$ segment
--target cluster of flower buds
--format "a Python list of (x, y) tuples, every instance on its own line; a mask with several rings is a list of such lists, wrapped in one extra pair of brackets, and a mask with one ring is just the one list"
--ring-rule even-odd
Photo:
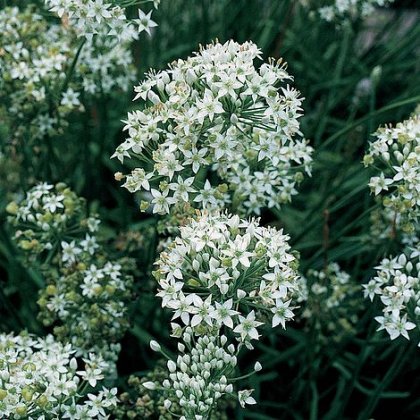
[(398, 222), (404, 232), (413, 233), (419, 222), (420, 210), (420, 115), (414, 115), (409, 119), (398, 124), (394, 127), (381, 127), (375, 134), (376, 140), (371, 142), (369, 152), (363, 159), (366, 166), (374, 165), (381, 173), (371, 178), (369, 185), (375, 195), (381, 194), (384, 207), (391, 210), (394, 215), (394, 226)]
[(376, 267), (377, 271), (376, 276), (363, 286), (365, 298), (369, 298), (373, 301), (376, 295), (380, 297), (381, 304), (383, 305), (382, 314), (374, 319), (380, 324), (379, 330), (386, 330), (392, 341), (401, 335), (408, 340), (411, 335), (419, 335), (420, 315), (420, 246), (418, 242), (415, 247), (408, 247), (406, 252), (393, 258), (386, 258), (381, 261), (380, 265)]
[[(171, 420), (175, 417), (178, 418), (183, 415), (183, 408), (179, 405), (179, 401), (173, 389), (162, 387), (163, 381), (168, 380), (168, 369), (164, 359), (158, 360), (154, 369), (141, 376), (131, 375), (128, 380), (128, 390), (118, 395), (119, 403), (112, 411), (112, 417), (118, 420), (133, 419), (154, 419), (158, 417), (161, 420)], [(219, 399), (208, 417), (208, 420), (229, 420), (230, 416), (230, 409), (234, 409), (236, 404), (234, 395), (230, 399), (225, 393), (224, 398)], [(157, 343), (153, 341), (153, 349), (158, 350)]]
[[(152, 9), (146, 14), (143, 10), (138, 9), (138, 19), (128, 19), (125, 10), (124, 4), (135, 4), (136, 2), (101, 0), (44, 0), (46, 5), (51, 12), (55, 13), (61, 18), (67, 20), (70, 25), (75, 29), (79, 36), (84, 36), (88, 39), (92, 39), (95, 34), (104, 34), (115, 37), (120, 40), (127, 41), (138, 38), (138, 34), (144, 31), (150, 35), (150, 30), (158, 25), (151, 19)], [(154, 7), (158, 7), (160, 0), (146, 0), (141, 3), (153, 3)]]
[(107, 369), (107, 365), (101, 358), (91, 354), (83, 360), (83, 365), (75, 357), (75, 352), (70, 344), (62, 344), (58, 342), (50, 335), (45, 338), (36, 338), (26, 334), (17, 335), (7, 334), (0, 334), (0, 417), (10, 419), (45, 419), (60, 418), (83, 419), (103, 419), (108, 418), (107, 414), (117, 403), (116, 388), (110, 389), (103, 387), (99, 391), (98, 386), (104, 377), (103, 372)]
[[(223, 44), (215, 43), (201, 49), (195, 56), (172, 63), (168, 70), (150, 73), (135, 90), (143, 103), (142, 109), (129, 113), (125, 128), (130, 136), (117, 149), (113, 156), (123, 162), (125, 158), (133, 158), (128, 163), (134, 169), (125, 178), (124, 187), (134, 193), (138, 191), (149, 192), (154, 213), (165, 214), (176, 204), (190, 203), (201, 209), (230, 208), (233, 212), (244, 214), (259, 214), (261, 207), (277, 208), (297, 193), (296, 187), (305, 172), (309, 173), (312, 149), (300, 136), (298, 119), (301, 115), (301, 99), (298, 92), (285, 83), (293, 78), (287, 73), (284, 64), (271, 60), (257, 68), (253, 62), (261, 57), (261, 51), (251, 42), (240, 44), (230, 41)], [(150, 202), (143, 201), (141, 208), (146, 211)]]
[(354, 326), (358, 319), (358, 313), (361, 308), (360, 286), (352, 281), (350, 275), (342, 270), (337, 263), (330, 263), (322, 270), (317, 270), (309, 269), (305, 277), (299, 278), (300, 286), (297, 296), (297, 301), (302, 303), (302, 310), (299, 316), (306, 320), (308, 327), (317, 329), (321, 333), (320, 340), (333, 338), (336, 342), (354, 332)]
[(21, 11), (16, 7), (0, 10), (0, 66), (2, 70), (1, 79), (0, 102), (7, 110), (7, 123), (10, 127), (10, 132), (16, 139), (41, 138), (61, 133), (66, 126), (68, 117), (72, 111), (83, 110), (82, 97), (88, 99), (99, 92), (106, 94), (125, 89), (133, 82), (135, 72), (128, 43), (120, 43), (116, 40), (111, 40), (100, 37), (85, 42), (82, 48), (78, 53), (79, 41), (74, 31), (61, 24), (52, 23), (39, 13), (28, 7)]
[(99, 354), (109, 362), (115, 362), (120, 348), (118, 342), (128, 327), (128, 318), (127, 311), (133, 288), (132, 279), (128, 274), (133, 268), (130, 259), (122, 261), (113, 261), (97, 238), (96, 234), (100, 223), (99, 219), (88, 214), (85, 200), (79, 197), (64, 184), (60, 183), (55, 186), (45, 183), (32, 187), (20, 205), (14, 202), (8, 205), (7, 210), (13, 215), (9, 217), (10, 224), (16, 229), (15, 238), (18, 245), (33, 260), (42, 262), (41, 266), (47, 285), (41, 292), (38, 302), (40, 309), (39, 317), (45, 325), (53, 325), (56, 336), (64, 342), (70, 342), (80, 355), (86, 355), (92, 351)]
[[(232, 382), (237, 379), (234, 375), (237, 369), (237, 357), (241, 349), (241, 345), (228, 344), (228, 339), (225, 335), (205, 334), (195, 339), (192, 327), (188, 327), (181, 333), (182, 341), (178, 343), (179, 354), (175, 363), (171, 360), (167, 361), (168, 377), (161, 382), (149, 381), (142, 384), (144, 388), (151, 390), (161, 389), (166, 397), (163, 405), (170, 414), (177, 415), (172, 410), (173, 401), (176, 401), (176, 408), (181, 410), (181, 419), (186, 420), (197, 418), (209, 419), (212, 412), (222, 401), (229, 397), (236, 397), (241, 406), (256, 404), (255, 398), (251, 397), (252, 390), (244, 390), (235, 392)], [(152, 340), (151, 346), (154, 351), (162, 352), (160, 345)], [(261, 364), (257, 362), (252, 372), (245, 376), (249, 376), (255, 372), (261, 370)]]

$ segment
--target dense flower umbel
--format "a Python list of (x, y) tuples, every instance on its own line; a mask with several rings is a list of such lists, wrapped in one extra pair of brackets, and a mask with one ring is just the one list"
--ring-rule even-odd
[[(251, 397), (252, 390), (246, 390), (235, 392), (232, 383), (237, 363), (237, 358), (241, 345), (236, 347), (232, 344), (228, 344), (228, 338), (223, 335), (204, 335), (195, 340), (193, 336), (193, 330), (188, 326), (182, 335), (183, 342), (178, 345), (179, 354), (175, 363), (172, 359), (167, 362), (168, 376), (162, 383), (150, 382), (143, 383), (144, 387), (152, 390), (162, 388), (169, 394), (169, 398), (165, 401), (165, 407), (171, 412), (172, 400), (176, 400), (182, 411), (181, 419), (186, 420), (200, 419), (204, 420), (209, 419), (213, 409), (221, 398), (234, 395), (238, 398), (240, 404), (243, 408), (247, 404), (256, 404), (255, 399)], [(152, 341), (151, 345), (155, 350), (161, 351), (157, 344)], [(255, 370), (260, 370), (261, 365), (257, 364)]]
[(301, 284), (298, 295), (297, 300), (302, 303), (302, 311), (300, 316), (306, 320), (306, 324), (309, 329), (315, 329), (319, 331), (321, 341), (332, 339), (338, 341), (347, 336), (353, 332), (353, 326), (357, 321), (362, 299), (360, 293), (361, 287), (352, 281), (350, 275), (343, 271), (337, 263), (330, 263), (322, 270), (308, 270), (307, 274), (299, 280)]
[(393, 2), (395, 0), (329, 0), (325, 1), (311, 0), (300, 0), (305, 7), (314, 7), (319, 6), (317, 11), (322, 19), (329, 22), (341, 22), (349, 20), (354, 20), (362, 18), (365, 18), (373, 13), (377, 7), (383, 7)]
[(172, 320), (180, 320), (184, 325), (191, 326), (195, 332), (218, 330), (223, 327), (233, 331), (241, 342), (248, 342), (259, 338), (258, 328), (268, 319), (273, 328), (280, 324), (285, 328), (285, 322), (293, 318), (291, 298), (298, 286), (295, 257), (291, 254), (287, 236), (273, 228), (258, 226), (258, 220), (242, 221), (239, 217), (225, 214), (202, 215), (198, 220), (192, 220), (190, 224), (180, 228), (180, 234), (161, 256), (157, 263), (158, 268), (155, 274), (160, 286), (158, 294), (162, 299), (162, 306), (171, 308), (174, 313)]
[(169, 69), (158, 73), (151, 71), (146, 78), (135, 90), (143, 103), (143, 109), (129, 113), (125, 128), (130, 137), (119, 146), (113, 156), (124, 162), (124, 158), (133, 158), (134, 169), (126, 178), (124, 186), (131, 192), (150, 191), (152, 196), (153, 212), (161, 214), (169, 213), (170, 207), (177, 203), (190, 202), (200, 208), (230, 207), (233, 211), (247, 214), (258, 213), (262, 207), (279, 207), (280, 203), (287, 202), (296, 191), (296, 185), (303, 177), (302, 171), (309, 172), (311, 148), (300, 137), (298, 119), (301, 115), (301, 99), (296, 91), (284, 83), (292, 79), (281, 62), (272, 60), (256, 68), (253, 62), (261, 57), (261, 51), (251, 42), (241, 44), (231, 41), (222, 44), (216, 43), (203, 48), (192, 57), (172, 63)]
[(85, 43), (73, 68), (80, 41), (72, 30), (62, 25), (52, 23), (30, 8), (20, 11), (17, 7), (0, 10), (0, 66), (1, 70), (0, 85), (0, 104), (6, 108), (11, 134), (16, 138), (28, 142), (28, 138), (40, 138), (61, 133), (66, 124), (66, 118), (71, 112), (83, 109), (82, 97), (86, 100), (99, 93), (110, 94), (116, 91), (126, 90), (133, 80), (134, 69), (128, 44), (101, 36)]
[(4, 334), (0, 334), (0, 418), (42, 420), (62, 418), (77, 419), (106, 419), (108, 410), (117, 405), (116, 388), (110, 390), (104, 387), (100, 390), (95, 390), (104, 377), (103, 370), (107, 368), (107, 364), (92, 353), (84, 360), (84, 369), (80, 370), (80, 363), (74, 357), (74, 351), (69, 344), (65, 345), (55, 341), (51, 335), (43, 339), (23, 334), (16, 336)]
[(55, 325), (54, 333), (61, 341), (69, 341), (81, 355), (85, 355), (92, 351), (100, 355), (109, 362), (116, 362), (120, 348), (119, 341), (129, 326), (127, 311), (132, 292), (132, 279), (124, 273), (120, 264), (107, 262), (102, 267), (100, 260), (96, 259), (90, 266), (80, 263), (66, 274), (61, 275), (57, 280), (53, 280), (41, 293), (38, 302), (40, 309), (39, 317), (45, 325)]
[(16, 229), (15, 238), (18, 246), (27, 253), (38, 256), (42, 253), (49, 255), (48, 260), (58, 253), (64, 264), (73, 264), (83, 255), (93, 255), (99, 246), (95, 234), (101, 221), (92, 215), (88, 217), (85, 200), (79, 197), (63, 183), (53, 185), (46, 183), (41, 183), (30, 190), (19, 204), (12, 202), (6, 207), (10, 214), (9, 221)]
[(385, 329), (392, 341), (401, 335), (408, 340), (410, 336), (416, 335), (419, 339), (420, 327), (420, 245), (418, 242), (415, 248), (408, 248), (406, 252), (394, 258), (386, 258), (376, 267), (377, 271), (377, 275), (366, 284), (364, 286), (364, 294), (366, 298), (374, 299), (375, 295), (378, 295), (383, 305), (383, 315), (374, 318), (380, 325), (379, 330)]
[(369, 185), (375, 195), (382, 194), (383, 198), (382, 202), (385, 207), (391, 209), (396, 218), (400, 218), (399, 223), (404, 231), (413, 232), (418, 224), (420, 215), (420, 116), (416, 115), (394, 127), (382, 127), (375, 134), (377, 139), (370, 144), (369, 152), (364, 159), (365, 166), (373, 165), (380, 170), (379, 176), (371, 177)]
[[(158, 25), (151, 18), (152, 11), (146, 14), (142, 9), (138, 9), (138, 19), (128, 19), (123, 4), (127, 2), (121, 1), (121, 6), (116, 1), (98, 0), (44, 0), (47, 7), (61, 18), (68, 19), (69, 22), (80, 36), (85, 36), (90, 40), (96, 33), (105, 34), (109, 36), (114, 36), (121, 40), (128, 40), (137, 39), (139, 33), (146, 31), (150, 36), (150, 29)], [(161, 0), (146, 0), (141, 3), (152, 2), (156, 8)]]

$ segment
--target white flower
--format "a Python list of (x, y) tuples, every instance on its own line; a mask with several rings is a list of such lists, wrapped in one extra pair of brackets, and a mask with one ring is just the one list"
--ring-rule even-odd
[(238, 399), (241, 406), (241, 407), (245, 408), (246, 405), (252, 405), (256, 404), (256, 402), (254, 398), (251, 395), (253, 391), (254, 390), (243, 390), (238, 392)]
[(71, 241), (70, 243), (63, 241), (61, 242), (62, 254), (62, 260), (65, 264), (66, 262), (70, 264), (75, 262), (77, 258), (77, 254), (78, 256), (82, 251), (78, 246), (77, 248), (75, 241)]
[(215, 302), (215, 308), (210, 315), (214, 319), (221, 325), (223, 324), (232, 329), (234, 324), (233, 323), (232, 316), (240, 314), (238, 312), (232, 309), (233, 303), (233, 299), (229, 299), (222, 304)]
[(257, 329), (258, 326), (263, 325), (263, 323), (255, 320), (255, 312), (251, 311), (246, 318), (240, 315), (239, 316), (239, 324), (235, 327), (234, 332), (240, 334), (242, 340), (244, 341), (249, 338), (249, 339), (253, 339), (258, 340), (259, 336)]
[(62, 93), (61, 105), (71, 107), (75, 107), (80, 105), (79, 97), (80, 95), (79, 93), (74, 91), (72, 88), (68, 88), (66, 92)]
[(281, 324), (284, 329), (285, 327), (285, 322), (288, 320), (292, 319), (294, 315), (292, 311), (289, 307), (291, 300), (284, 302), (280, 299), (276, 299), (276, 307), (271, 309), (274, 314), (272, 321), (272, 324), (273, 328)]
[(153, 209), (153, 213), (159, 213), (163, 214), (169, 212), (169, 205), (174, 203), (177, 201), (172, 197), (168, 197), (169, 190), (165, 190), (162, 194), (159, 190), (151, 189), (151, 193), (153, 197), (152, 204), (154, 204)]
[(157, 25), (151, 18), (152, 11), (151, 11), (147, 14), (146, 14), (140, 9), (139, 8), (138, 13), (139, 18), (134, 20), (138, 25), (138, 32), (140, 33), (144, 31), (146, 31), (150, 36), (151, 34), (151, 28), (156, 27)]
[(80, 246), (82, 247), (85, 252), (87, 252), (92, 255), (96, 252), (94, 251), (99, 248), (96, 237), (88, 234), (86, 234), (85, 239), (80, 242)]
[(47, 196), (44, 200), (44, 204), (43, 208), (46, 210), (50, 211), (51, 213), (55, 213), (58, 208), (64, 208), (64, 206), (62, 202), (64, 200), (64, 196), (60, 194), (59, 195), (55, 195)]

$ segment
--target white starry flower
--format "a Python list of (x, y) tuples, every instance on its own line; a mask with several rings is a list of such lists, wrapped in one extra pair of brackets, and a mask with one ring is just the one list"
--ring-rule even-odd
[(61, 241), (62, 255), (62, 261), (65, 263), (71, 264), (75, 262), (76, 262), (77, 256), (82, 252), (81, 248), (77, 247), (75, 241), (72, 241), (69, 243), (65, 241)]
[(138, 26), (138, 32), (140, 33), (144, 31), (151, 35), (151, 30), (152, 28), (157, 26), (157, 25), (151, 18), (152, 11), (149, 11), (149, 13), (144, 13), (140, 8), (138, 11), (138, 19), (133, 20), (135, 21)]
[(261, 322), (255, 320), (255, 313), (253, 309), (246, 317), (239, 315), (239, 324), (234, 328), (234, 332), (240, 334), (242, 341), (246, 341), (248, 339), (258, 340), (259, 336), (257, 328), (264, 324)]

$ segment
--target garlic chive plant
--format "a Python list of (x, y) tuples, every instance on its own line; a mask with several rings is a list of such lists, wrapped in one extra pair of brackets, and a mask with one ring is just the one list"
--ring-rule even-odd
[(116, 37), (122, 41), (137, 39), (139, 34), (144, 31), (150, 35), (150, 29), (158, 25), (151, 19), (152, 9), (146, 14), (142, 9), (138, 9), (138, 19), (130, 19), (127, 17), (126, 6), (130, 6), (134, 4), (143, 4), (148, 3), (157, 8), (161, 0), (140, 0), (134, 1), (122, 0), (118, 1), (100, 0), (45, 0), (45, 4), (50, 11), (57, 14), (61, 18), (67, 20), (79, 35), (90, 39), (98, 33)]
[(128, 43), (109, 39), (99, 36), (84, 43), (83, 48), (78, 51), (80, 43), (74, 31), (64, 25), (50, 22), (39, 12), (29, 7), (21, 10), (16, 7), (6, 7), (0, 11), (0, 66), (1, 70), (0, 112), (4, 109), (7, 116), (5, 121), (9, 128), (11, 140), (23, 142), (17, 149), (19, 153), (26, 149), (26, 145), (38, 140), (39, 147), (45, 148), (45, 144), (39, 141), (47, 136), (54, 136), (63, 133), (68, 124), (68, 118), (72, 112), (83, 110), (85, 103), (99, 93), (109, 95), (117, 91), (125, 90), (132, 83), (135, 72)]
[(310, 173), (311, 147), (300, 137), (299, 118), (302, 114), (302, 99), (297, 91), (288, 85), (293, 78), (287, 73), (284, 62), (271, 59), (268, 63), (256, 64), (261, 58), (261, 51), (251, 42), (240, 44), (230, 40), (224, 44), (216, 43), (203, 47), (194, 56), (173, 62), (166, 71), (151, 71), (140, 85), (135, 88), (136, 98), (141, 100), (142, 108), (129, 113), (125, 127), (129, 137), (116, 150), (113, 156), (123, 162), (129, 157), (128, 165), (133, 169), (125, 178), (124, 187), (133, 193), (141, 191), (150, 193), (150, 201), (141, 203), (143, 211), (152, 205), (154, 213), (167, 214), (174, 205), (189, 203), (200, 209), (230, 208), (233, 212), (243, 214), (260, 213), (260, 208), (279, 208), (280, 204), (289, 202), (305, 172)]
[(367, 284), (363, 285), (365, 298), (369, 298), (372, 302), (375, 298), (379, 297), (382, 310), (382, 315), (374, 318), (379, 324), (378, 330), (384, 330), (389, 334), (391, 341), (401, 336), (409, 340), (410, 336), (419, 341), (420, 346), (420, 244), (418, 243), (413, 247), (407, 247), (405, 252), (393, 258), (384, 258), (376, 268), (377, 272), (375, 277), (370, 280)]
[(74, 350), (71, 345), (59, 343), (50, 335), (45, 338), (39, 338), (23, 333), (19, 335), (6, 334), (2, 333), (0, 337), (0, 417), (6, 419), (27, 419), (31, 420), (42, 419), (106, 419), (111, 408), (117, 405), (116, 388), (108, 389), (103, 386), (104, 372), (107, 368), (107, 364), (103, 360), (92, 353), (82, 360), (76, 359)]
[(369, 185), (374, 194), (381, 197), (383, 205), (387, 211), (392, 212), (394, 220), (394, 228), (399, 227), (406, 233), (414, 233), (418, 226), (420, 214), (420, 115), (415, 114), (410, 118), (398, 124), (394, 127), (382, 127), (374, 134), (377, 139), (370, 143), (369, 151), (364, 158), (365, 165), (374, 167), (378, 175), (371, 178)]
[[(183, 412), (183, 418), (187, 420), (197, 418), (208, 419), (219, 399), (226, 395), (236, 395), (241, 405), (257, 403), (249, 390), (235, 392), (233, 386), (238, 354), (244, 346), (252, 350), (252, 341), (259, 339), (262, 326), (267, 323), (273, 328), (280, 325), (285, 329), (286, 322), (294, 318), (292, 301), (299, 288), (296, 257), (291, 253), (287, 236), (274, 228), (258, 226), (258, 219), (242, 220), (239, 216), (217, 213), (203, 213), (187, 225), (180, 228), (179, 235), (160, 256), (154, 274), (159, 284), (158, 296), (162, 298), (162, 306), (170, 308), (173, 312), (172, 335), (183, 340), (177, 345), (180, 353), (176, 361), (168, 360), (169, 377), (160, 384), (149, 382), (142, 384), (147, 388), (154, 389), (159, 386), (172, 392)], [(151, 347), (156, 351), (162, 351), (158, 343), (152, 342)], [(261, 370), (261, 365), (256, 363), (255, 371)], [(171, 399), (165, 405), (170, 409)]]
[(29, 261), (40, 263), (40, 268), (47, 285), (40, 293), (38, 304), (40, 308), (39, 318), (45, 326), (53, 326), (54, 335), (63, 342), (70, 342), (79, 355), (85, 356), (94, 351), (109, 362), (110, 371), (115, 370), (115, 365), (120, 349), (119, 341), (129, 326), (128, 317), (128, 304), (132, 297), (132, 277), (128, 274), (133, 268), (132, 262), (128, 259), (113, 261), (97, 237), (100, 220), (87, 212), (85, 200), (79, 197), (63, 183), (54, 186), (46, 183), (42, 183), (32, 188), (20, 204), (13, 202), (6, 207), (10, 214), (9, 222), (15, 231), (14, 237), (18, 246), (25, 254)]

